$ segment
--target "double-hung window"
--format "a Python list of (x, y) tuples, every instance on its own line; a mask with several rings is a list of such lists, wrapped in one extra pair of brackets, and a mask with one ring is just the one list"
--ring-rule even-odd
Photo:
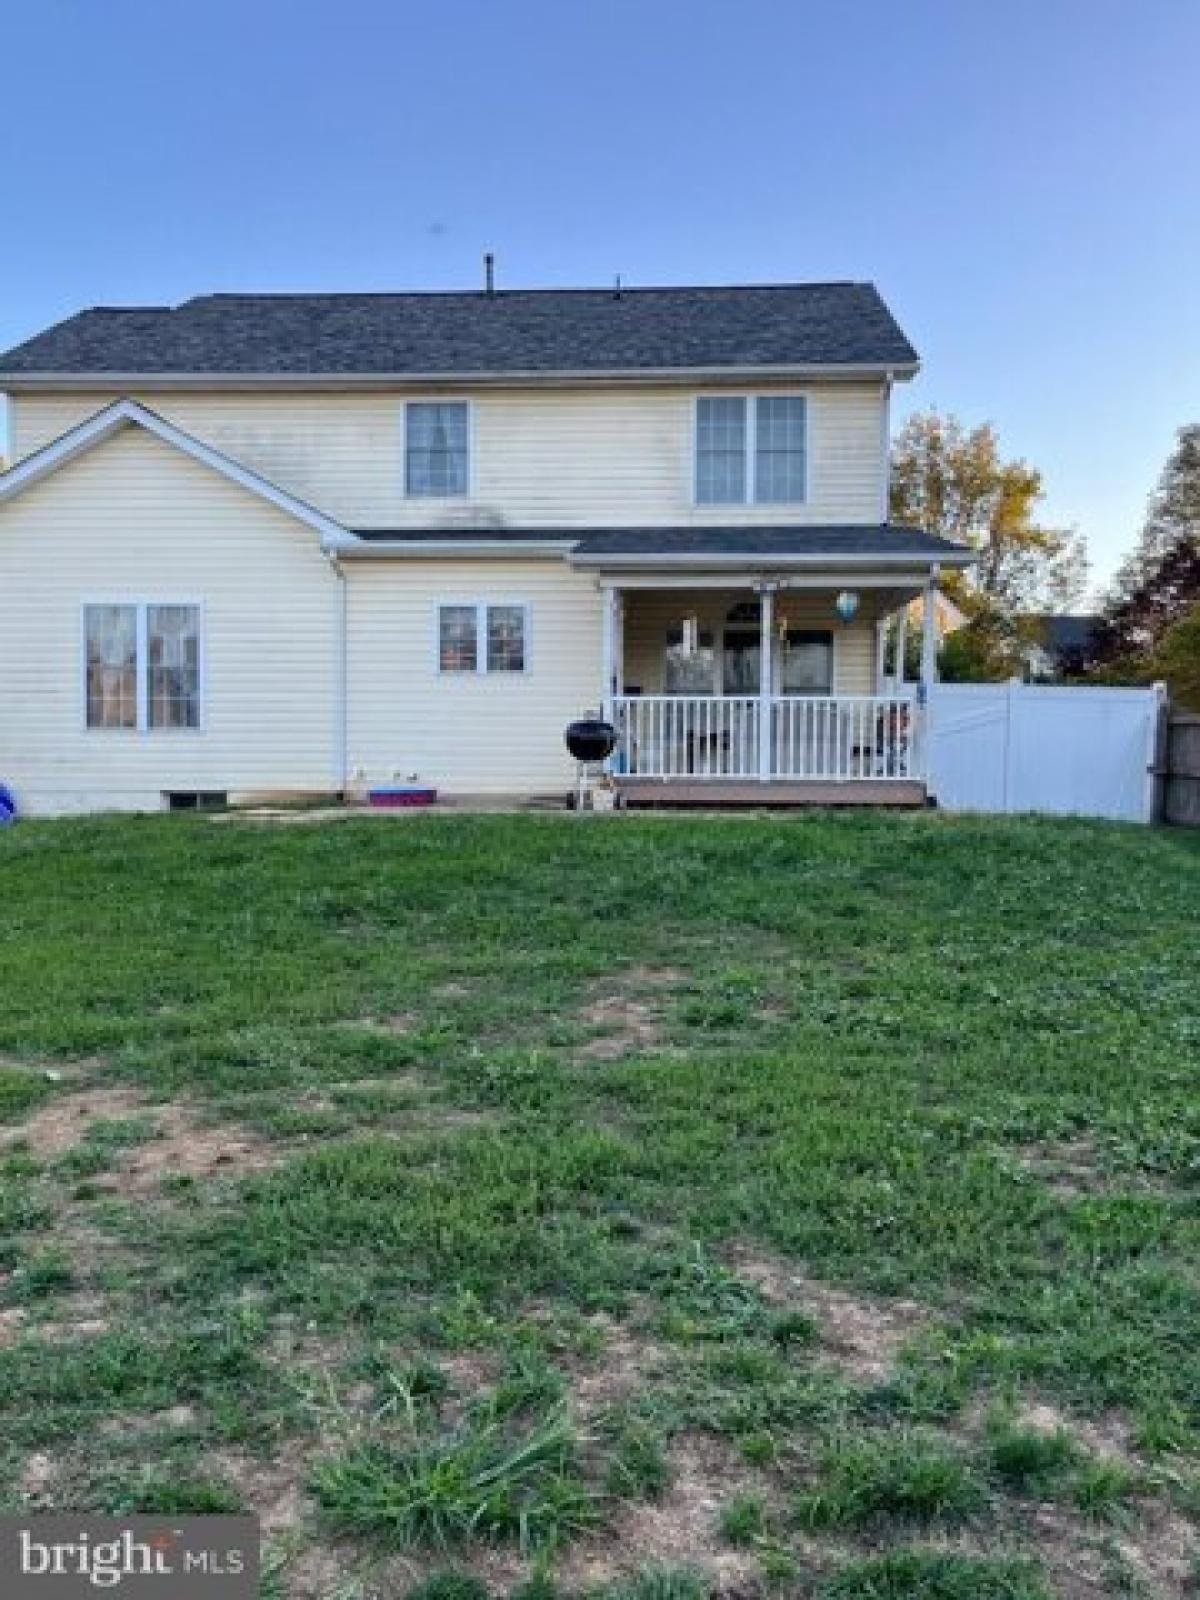
[(199, 605), (164, 602), (106, 602), (85, 604), (83, 614), (85, 719), (88, 729), (151, 731), (174, 729), (199, 730), (202, 721), (201, 618)]
[(443, 674), (523, 673), (528, 667), (529, 609), (523, 602), (456, 601), (440, 604), (437, 613), (438, 671)]
[(469, 406), (463, 402), (408, 402), (405, 407), (405, 492), (409, 497), (424, 498), (462, 497), (467, 495), (469, 482)]
[(753, 396), (701, 396), (696, 399), (695, 434), (695, 500), (698, 505), (801, 503), (806, 499), (807, 455), (807, 404), (805, 396), (772, 394)]

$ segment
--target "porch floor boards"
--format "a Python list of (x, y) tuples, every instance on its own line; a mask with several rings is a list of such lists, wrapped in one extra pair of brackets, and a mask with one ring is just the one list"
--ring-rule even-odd
[(715, 779), (703, 780), (641, 778), (622, 776), (613, 780), (627, 807), (634, 809), (685, 807), (698, 808), (730, 807), (777, 808), (869, 806), (923, 808), (927, 803), (927, 791), (924, 782), (904, 780), (772, 780), (768, 781)]

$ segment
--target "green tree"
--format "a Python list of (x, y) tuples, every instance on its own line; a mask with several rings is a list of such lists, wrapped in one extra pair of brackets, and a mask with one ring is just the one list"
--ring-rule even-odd
[(943, 575), (942, 586), (969, 618), (969, 636), (944, 656), (948, 676), (961, 666), (965, 677), (1004, 677), (1019, 669), (1025, 646), (1037, 638), (1036, 613), (1069, 609), (1082, 595), (1088, 572), (1085, 545), (1075, 532), (1047, 527), (1036, 518), (1043, 493), (1041, 473), (1024, 461), (1003, 459), (994, 429), (988, 423), (968, 430), (956, 418), (932, 411), (911, 416), (896, 439), (892, 455), (891, 514), (894, 521), (917, 526), (973, 548), (979, 558), (970, 573)]
[(1153, 581), (1156, 572), (1173, 552), (1186, 545), (1200, 546), (1200, 422), (1179, 428), (1175, 447), (1164, 468), (1157, 488), (1149, 503), (1146, 519), (1136, 547), (1118, 571), (1110, 598), (1111, 608), (1115, 609)]
[(1179, 429), (1176, 446), (1163, 470), (1136, 547), (1119, 570), (1108, 598), (1104, 620), (1094, 639), (1089, 666), (1094, 675), (1112, 681), (1144, 681), (1165, 676), (1177, 699), (1191, 695), (1187, 653), (1194, 643), (1193, 619), (1200, 604), (1200, 423)]

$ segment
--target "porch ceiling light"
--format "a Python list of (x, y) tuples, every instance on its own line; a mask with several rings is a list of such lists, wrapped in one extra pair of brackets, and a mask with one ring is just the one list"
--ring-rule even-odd
[(837, 596), (835, 602), (835, 608), (842, 623), (848, 625), (854, 618), (859, 608), (860, 598), (859, 593), (849, 590), (842, 590)]

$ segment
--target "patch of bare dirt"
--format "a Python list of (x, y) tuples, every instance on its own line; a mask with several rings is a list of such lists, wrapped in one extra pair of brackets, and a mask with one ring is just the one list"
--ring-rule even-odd
[(1096, 1145), (1086, 1137), (1070, 1140), (1040, 1142), (1019, 1147), (1016, 1154), (1019, 1164), (1032, 1175), (1042, 1180), (1052, 1192), (1068, 1198), (1102, 1192), (1111, 1186), (1111, 1178), (1103, 1171)]
[(57, 1464), (49, 1454), (42, 1452), (35, 1452), (26, 1459), (17, 1482), (18, 1493), (27, 1500), (39, 1501), (45, 1499), (57, 1476)]
[(297, 1441), (287, 1440), (277, 1445), (270, 1459), (260, 1459), (235, 1450), (216, 1450), (206, 1460), (208, 1470), (235, 1489), (248, 1507), (260, 1517), (263, 1540), (278, 1538), (298, 1528), (310, 1517), (313, 1507), (305, 1488), (311, 1467), (310, 1451)]
[(0, 1309), (0, 1349), (15, 1342), (19, 1338), (27, 1320), (27, 1312), (22, 1308)]
[(581, 1059), (599, 1062), (617, 1060), (629, 1054), (655, 1048), (663, 1039), (661, 995), (686, 981), (687, 974), (678, 968), (637, 965), (621, 969), (608, 979), (592, 985), (595, 997), (579, 1010), (578, 1019), (588, 1027), (604, 1030), (576, 1052)]
[(48, 1159), (60, 1156), (77, 1145), (94, 1123), (128, 1116), (142, 1110), (146, 1103), (145, 1095), (135, 1089), (120, 1087), (87, 1089), (61, 1096), (37, 1108), (24, 1120), (0, 1130), (0, 1149), (18, 1143), (25, 1143), (36, 1158)]
[(344, 1026), (401, 1036), (411, 1033), (420, 1025), (420, 1018), (415, 1012), (405, 1011), (383, 1016), (369, 1015), (350, 1019)]
[(657, 1376), (670, 1358), (664, 1347), (630, 1325), (600, 1313), (589, 1319), (602, 1333), (604, 1345), (596, 1355), (570, 1362), (572, 1404), (578, 1415), (586, 1421), (602, 1414), (628, 1398), (647, 1380)]
[(1138, 1466), (1139, 1459), (1132, 1442), (1132, 1431), (1126, 1420), (1112, 1413), (1093, 1419), (1085, 1419), (1065, 1413), (1055, 1406), (1044, 1402), (1029, 1402), (1018, 1411), (1017, 1419), (1021, 1425), (1042, 1433), (1053, 1434), (1061, 1431), (1073, 1437), (1086, 1449), (1098, 1457), (1127, 1466)]
[(158, 1188), (166, 1177), (200, 1179), (267, 1169), (283, 1162), (288, 1152), (278, 1143), (263, 1139), (246, 1128), (233, 1123), (211, 1125), (200, 1121), (193, 1110), (184, 1104), (177, 1102), (157, 1107), (154, 1114), (160, 1136), (121, 1152), (117, 1170), (95, 1180), (99, 1185), (134, 1194)]
[(619, 1506), (602, 1530), (568, 1549), (554, 1570), (567, 1588), (606, 1583), (651, 1564), (702, 1567), (720, 1589), (751, 1582), (758, 1568), (752, 1552), (734, 1549), (721, 1539), (718, 1524), (721, 1510), (728, 1500), (752, 1486), (745, 1465), (728, 1446), (708, 1436), (687, 1436), (677, 1441), (671, 1453), (672, 1481), (660, 1500)]
[(29, 1327), (40, 1339), (51, 1342), (62, 1342), (79, 1338), (93, 1337), (108, 1331), (111, 1322), (107, 1314), (107, 1302), (101, 1294), (90, 1291), (81, 1291), (63, 1298), (58, 1304), (56, 1317)]
[[(1055, 1594), (1074, 1600), (1125, 1592), (1141, 1593), (1162, 1600), (1180, 1600), (1194, 1592), (1190, 1583), (1199, 1546), (1195, 1527), (1171, 1507), (1158, 1503), (1143, 1507), (1136, 1521), (1100, 1535), (1078, 1515), (1059, 1507), (1042, 1505), (1032, 1508), (1022, 1526), (1022, 1542), (1047, 1567)], [(1114, 1565), (1125, 1570), (1117, 1582)]]
[(727, 1253), (731, 1268), (741, 1277), (755, 1285), (770, 1303), (807, 1312), (819, 1322), (824, 1344), (842, 1370), (859, 1382), (878, 1382), (891, 1374), (901, 1348), (930, 1321), (929, 1311), (914, 1301), (867, 1296), (828, 1285), (801, 1272), (796, 1266), (759, 1249), (741, 1245)]

